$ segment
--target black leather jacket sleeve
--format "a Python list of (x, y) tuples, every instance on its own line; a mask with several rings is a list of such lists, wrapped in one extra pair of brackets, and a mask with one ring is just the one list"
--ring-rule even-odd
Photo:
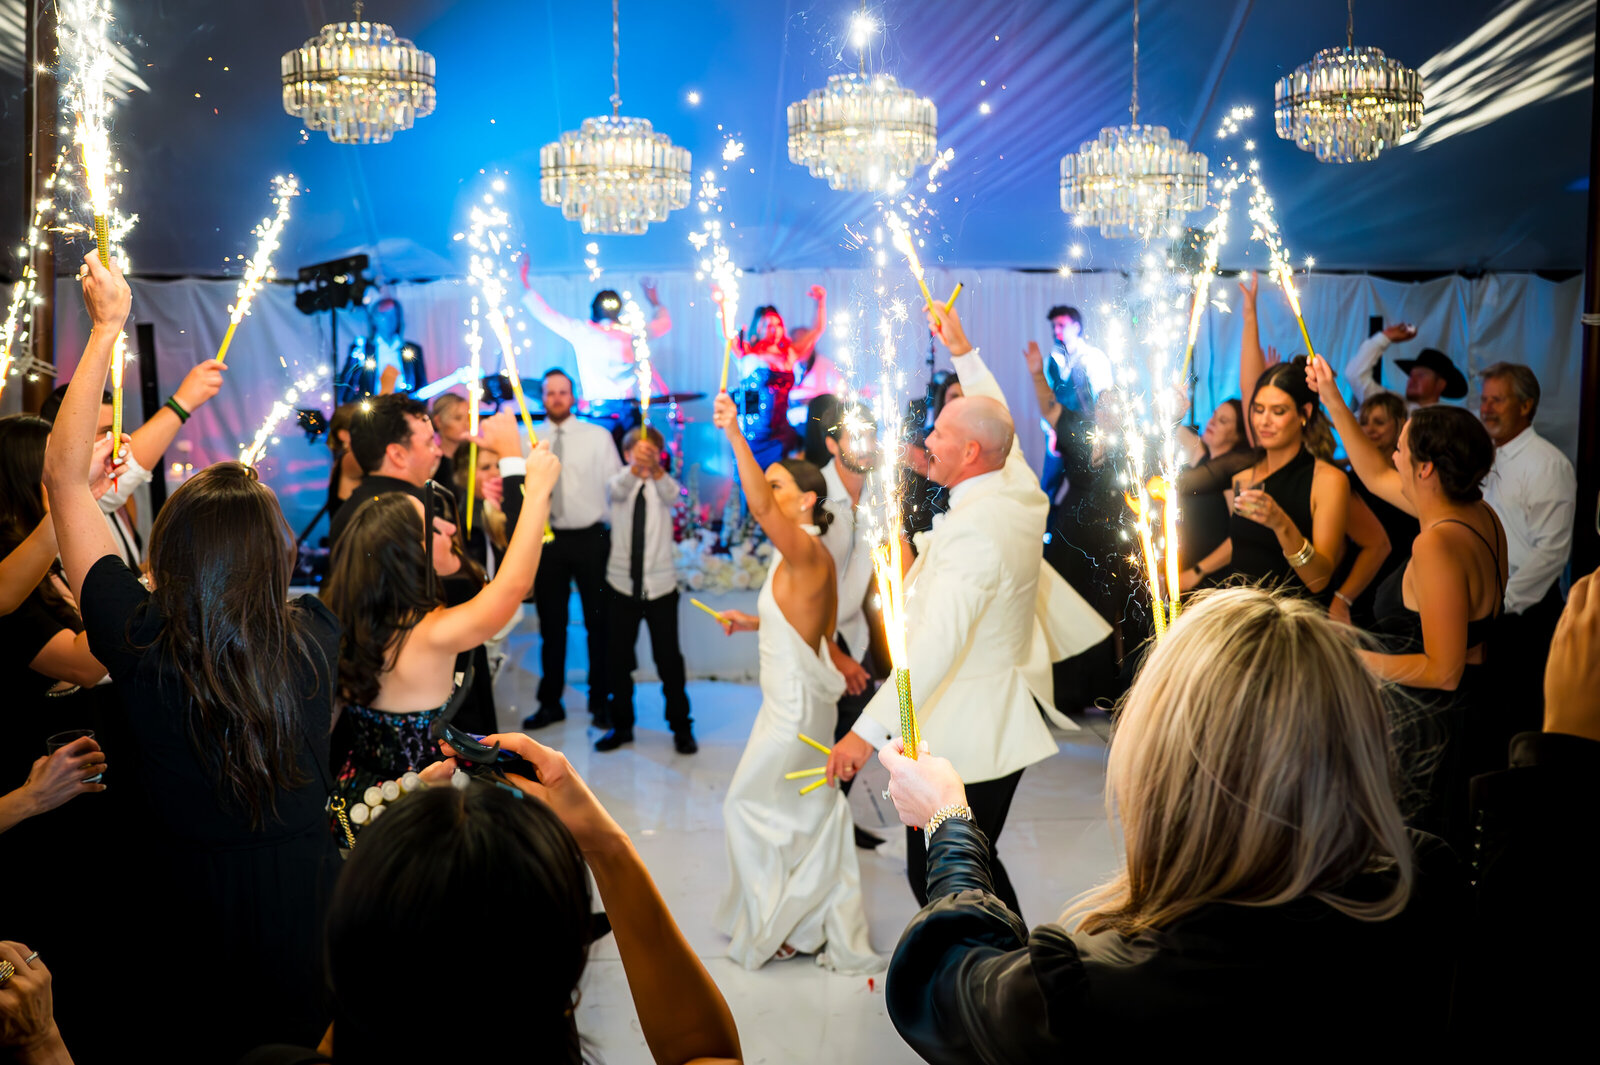
[(924, 1060), (939, 1065), (980, 1062), (990, 1065), (1017, 1065), (1058, 1058), (1068, 1045), (1062, 1040), (1086, 995), (1083, 967), (1075, 945), (1062, 927), (1045, 925), (1029, 933), (1017, 915), (1008, 910), (992, 892), (986, 836), (971, 822), (951, 821), (940, 827), (928, 850), (928, 904), (906, 929), (890, 963), (886, 984), (887, 1009), (898, 1032)]

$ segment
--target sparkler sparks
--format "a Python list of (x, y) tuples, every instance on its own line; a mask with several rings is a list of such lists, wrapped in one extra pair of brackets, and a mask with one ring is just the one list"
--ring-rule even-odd
[(740, 297), (740, 279), (742, 272), (733, 262), (725, 239), (721, 219), (716, 217), (724, 208), (719, 198), (724, 190), (716, 184), (716, 172), (708, 169), (702, 175), (697, 194), (697, 210), (707, 218), (702, 229), (690, 233), (687, 238), (700, 256), (696, 273), (696, 280), (711, 279), (712, 297), (717, 306), (725, 345), (719, 392), (726, 391), (731, 354), (737, 335), (737, 320)]
[[(330, 375), (330, 369), (325, 365), (318, 369), (301, 375), (271, 407), (259, 427), (250, 445), (241, 446), (238, 459), (241, 464), (252, 467), (258, 466), (265, 456), (269, 445), (278, 443), (278, 437), (274, 435), (277, 427), (295, 408), (302, 394), (312, 391), (321, 382), (325, 383)], [(324, 402), (329, 398), (323, 395)]]
[(653, 370), (647, 332), (648, 320), (629, 291), (622, 292), (623, 306), (618, 322), (631, 334), (638, 394), (641, 405), (641, 419), (648, 426), (650, 401), (653, 388)]
[(264, 219), (252, 230), (257, 242), (255, 253), (246, 263), (244, 274), (240, 281), (234, 304), (229, 308), (230, 321), (216, 356), (219, 362), (224, 362), (238, 325), (249, 312), (254, 296), (276, 272), (270, 259), (279, 246), (283, 230), (289, 219), (292, 200), (300, 194), (298, 180), (291, 174), (273, 178), (275, 215)]

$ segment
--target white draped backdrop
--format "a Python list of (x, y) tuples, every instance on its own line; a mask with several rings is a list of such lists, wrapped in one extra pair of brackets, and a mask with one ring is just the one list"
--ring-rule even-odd
[[(1545, 394), (1537, 418), (1538, 430), (1572, 456), (1576, 447), (1579, 405), (1581, 276), (1558, 283), (1521, 273), (1403, 283), (1362, 275), (1313, 274), (1301, 279), (1303, 308), (1312, 339), (1340, 365), (1354, 354), (1372, 315), (1418, 324), (1419, 339), (1392, 350), (1399, 357), (1430, 345), (1446, 352), (1473, 377), (1472, 393), (1464, 403), (1476, 410), (1477, 372), (1496, 360), (1524, 362), (1534, 368)], [(1047, 308), (1060, 302), (1081, 308), (1092, 341), (1103, 305), (1117, 306), (1129, 281), (1120, 273), (1036, 273), (929, 269), (929, 289), (946, 294), (958, 279), (966, 284), (958, 308), (1011, 401), (1026, 454), (1038, 465), (1044, 443), (1021, 350), (1030, 338), (1048, 346)], [(262, 291), (232, 344), (225, 390), (186, 425), (166, 460), (201, 465), (235, 455), (298, 372), (329, 362), (328, 314), (308, 317), (295, 310), (292, 286), (280, 283)], [(154, 325), (161, 396), (169, 395), (188, 368), (216, 351), (236, 288), (229, 280), (134, 280), (134, 317)], [(658, 275), (661, 298), (673, 315), (673, 330), (651, 345), (654, 362), (672, 390), (712, 392), (718, 381), (722, 343), (706, 283), (679, 271)], [(404, 307), (407, 336), (423, 346), (429, 374), (435, 379), (464, 363), (463, 325), (472, 289), (459, 278), (388, 286)], [(877, 305), (870, 270), (746, 274), (742, 282), (741, 319), (762, 302), (777, 305), (793, 328), (811, 321), (810, 285), (827, 286), (832, 317)], [(308, 444), (289, 419), (262, 467), (263, 478), (278, 489), (291, 524), (302, 526), (321, 505), (326, 483), (327, 451)], [(1203, 420), (1219, 400), (1238, 395), (1239, 316), (1211, 309), (1207, 312), (1195, 356), (1198, 418)], [(607, 274), (598, 283), (581, 276), (534, 276), (531, 282), (557, 310), (582, 317), (598, 287), (638, 290), (638, 278)], [(75, 282), (62, 281), (57, 288), (56, 350), (63, 382), (75, 363), (88, 329)], [(709, 425), (709, 402), (686, 406), (685, 456), (714, 476), (726, 476), (729, 459)], [(522, 315), (532, 354), (520, 356), (521, 371), (529, 378), (554, 365), (574, 369), (571, 347)], [(1283, 298), (1262, 283), (1262, 340), (1287, 354), (1304, 348)], [(920, 394), (927, 346), (908, 341), (900, 356), (912, 391)], [(338, 326), (340, 352), (366, 327), (364, 314), (341, 312)], [(13, 378), (0, 401), (0, 414), (20, 410), (20, 388)], [(130, 409), (138, 411), (137, 372), (131, 366), (126, 381)], [(1385, 360), (1384, 384), (1404, 387), (1391, 358)], [(485, 350), (485, 368), (499, 367), (492, 340)], [(1217, 282), (1237, 305), (1230, 278)], [(332, 408), (311, 398), (300, 405)]]

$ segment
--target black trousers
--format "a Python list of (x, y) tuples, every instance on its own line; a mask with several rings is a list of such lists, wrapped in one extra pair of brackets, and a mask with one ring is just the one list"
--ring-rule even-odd
[[(989, 863), (996, 894), (1011, 911), (1021, 916), (1018, 900), (1008, 875), (996, 852), (997, 844), (1023, 771), (1019, 770), (1002, 778), (965, 785), (967, 800), (973, 812), (975, 824), (983, 831), (989, 842)], [(920, 906), (928, 904), (925, 838), (920, 828), (907, 828), (907, 878)]]
[[(877, 690), (878, 682), (870, 676), (872, 667), (865, 647), (857, 660), (869, 671), (869, 680), (865, 689), (858, 695), (852, 695), (847, 692), (838, 700), (836, 724), (832, 741), (836, 743), (849, 733)], [(856, 659), (856, 654), (842, 635), (836, 634), (835, 639), (837, 644), (846, 655)], [(848, 796), (853, 780), (840, 783), (842, 792)]]
[(679, 593), (675, 590), (655, 600), (636, 599), (623, 595), (607, 584), (608, 676), (608, 710), (611, 727), (620, 732), (631, 733), (635, 722), (634, 685), (629, 664), (635, 661), (634, 648), (641, 621), (648, 627), (653, 659), (662, 684), (666, 718), (675, 735), (688, 732), (692, 724), (686, 688), (686, 671), (678, 636), (678, 613)]
[(1487, 750), (1482, 743), (1474, 751), (1474, 770), (1484, 772), (1505, 768), (1510, 738), (1520, 731), (1539, 731), (1543, 729), (1544, 692), (1543, 681), (1554, 633), (1565, 605), (1557, 579), (1542, 599), (1518, 614), (1504, 614), (1489, 648), (1487, 666), (1500, 691), (1496, 717), (1500, 727), (1487, 736)]
[(601, 523), (579, 530), (555, 530), (553, 541), (544, 545), (534, 583), (533, 594), (542, 637), (541, 678), (536, 695), (540, 708), (559, 706), (565, 686), (567, 633), (571, 584), (576, 583), (584, 617), (588, 654), (588, 682), (592, 700), (597, 693), (603, 696), (606, 672), (606, 592), (604, 576), (609, 550), (609, 531)]

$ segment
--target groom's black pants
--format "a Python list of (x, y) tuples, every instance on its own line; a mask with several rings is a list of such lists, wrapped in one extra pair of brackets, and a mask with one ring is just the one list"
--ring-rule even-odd
[[(968, 804), (973, 812), (974, 822), (983, 832), (989, 841), (989, 866), (997, 897), (1014, 913), (1021, 917), (1018, 901), (1010, 879), (996, 852), (997, 844), (1023, 771), (1019, 770), (1013, 774), (993, 780), (967, 784), (965, 788)], [(907, 871), (909, 883), (920, 906), (928, 904), (925, 839), (921, 829), (907, 828)]]

